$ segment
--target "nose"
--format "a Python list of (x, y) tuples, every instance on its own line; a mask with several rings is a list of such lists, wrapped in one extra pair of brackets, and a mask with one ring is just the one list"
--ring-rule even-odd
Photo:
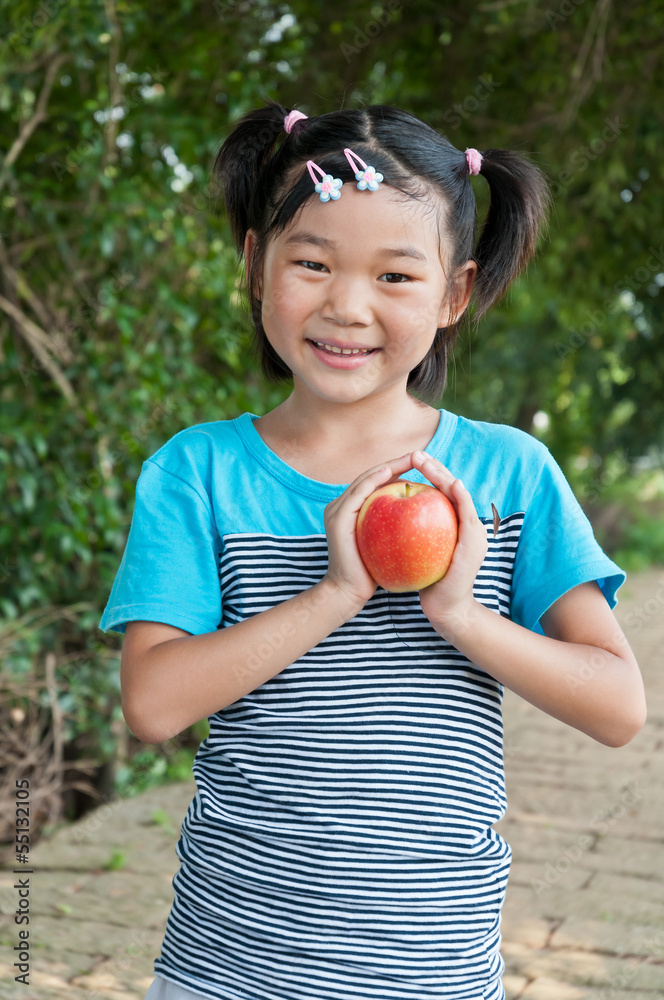
[(325, 286), (327, 294), (321, 309), (321, 315), (324, 320), (343, 326), (350, 326), (354, 325), (369, 326), (373, 321), (373, 314), (370, 291), (367, 286), (367, 279), (358, 275), (345, 274), (337, 276)]

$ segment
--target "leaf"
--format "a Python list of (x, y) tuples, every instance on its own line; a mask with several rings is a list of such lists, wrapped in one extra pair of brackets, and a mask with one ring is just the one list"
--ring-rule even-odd
[(496, 507), (492, 501), (491, 506), (493, 514), (493, 528), (494, 538), (497, 534), (498, 530), (501, 520), (500, 516)]

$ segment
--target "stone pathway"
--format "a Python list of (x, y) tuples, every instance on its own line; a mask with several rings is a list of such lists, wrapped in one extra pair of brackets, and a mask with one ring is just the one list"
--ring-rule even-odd
[[(626, 748), (607, 748), (545, 714), (506, 690), (504, 700), (505, 748), (509, 809), (497, 828), (513, 847), (513, 860), (503, 915), (503, 953), (507, 967), (504, 982), (508, 1000), (661, 1000), (664, 996), (664, 801), (660, 752), (664, 739), (664, 566), (631, 577), (622, 589), (616, 613), (639, 661), (647, 689), (650, 718), (641, 733)], [(31, 853), (30, 985), (14, 983), (18, 927), (12, 919), (18, 900), (13, 875), (5, 868), (0, 878), (0, 1000), (141, 1000), (153, 978), (152, 964), (159, 950), (172, 898), (171, 880), (178, 864), (174, 849), (180, 824), (193, 793), (193, 781), (155, 789), (130, 800), (118, 798), (73, 825), (62, 826)]]

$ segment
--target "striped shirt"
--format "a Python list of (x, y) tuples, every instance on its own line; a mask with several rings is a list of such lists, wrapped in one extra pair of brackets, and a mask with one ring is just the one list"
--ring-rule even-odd
[[(510, 847), (492, 827), (507, 810), (502, 749), (501, 684), (442, 639), (422, 612), (417, 591), (392, 595), (379, 586), (361, 611), (281, 672), (213, 716), (194, 763), (197, 790), (185, 816), (176, 850), (181, 865), (173, 881), (175, 895), (155, 973), (197, 994), (227, 1000), (503, 1000), (500, 918), (510, 866)], [(176, 435), (143, 464), (127, 546), (100, 627), (122, 631), (130, 619), (160, 620), (196, 634), (227, 627), (290, 599), (323, 578), (328, 560), (323, 510), (346, 486), (312, 481), (287, 465), (264, 443), (247, 412), (236, 419), (198, 425)], [(546, 447), (527, 434), (505, 426), (465, 420), (441, 409), (439, 428), (426, 449), (464, 480), (487, 532), (488, 552), (475, 581), (474, 597), (493, 611), (540, 633), (539, 616), (560, 596), (579, 582), (596, 578), (611, 606), (625, 574), (602, 552), (576, 499)], [(254, 654), (257, 664), (284, 640), (277, 631)], [(426, 483), (415, 469), (402, 478)], [(501, 513), (496, 531), (490, 503)]]

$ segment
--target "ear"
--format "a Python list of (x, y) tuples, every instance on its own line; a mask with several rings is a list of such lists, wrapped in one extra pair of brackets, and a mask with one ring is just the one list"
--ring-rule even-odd
[(477, 263), (469, 259), (464, 266), (457, 273), (451, 287), (449, 295), (445, 297), (439, 318), (438, 328), (446, 328), (459, 320), (467, 308), (477, 273)]
[[(253, 257), (256, 243), (256, 233), (250, 228), (246, 234), (244, 244), (244, 251), (245, 271), (248, 287), (251, 288), (251, 273)], [(257, 276), (258, 296), (262, 300), (262, 276), (259, 272)]]

